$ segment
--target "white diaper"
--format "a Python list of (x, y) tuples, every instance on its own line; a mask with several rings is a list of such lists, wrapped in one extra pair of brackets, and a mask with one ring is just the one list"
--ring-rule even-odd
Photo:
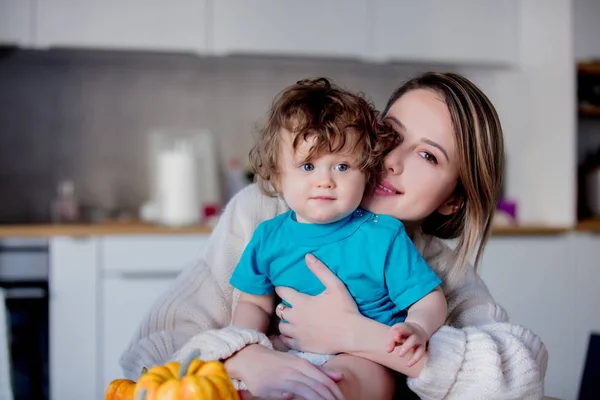
[(308, 352), (304, 352), (295, 350), (288, 350), (288, 353), (293, 354), (301, 358), (308, 360), (312, 364), (320, 366), (324, 365), (328, 361), (332, 359), (335, 355), (321, 354)]

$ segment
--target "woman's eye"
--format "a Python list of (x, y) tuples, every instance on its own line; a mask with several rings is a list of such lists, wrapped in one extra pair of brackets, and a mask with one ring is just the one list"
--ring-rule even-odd
[(304, 171), (309, 172), (314, 170), (314, 165), (310, 163), (305, 163), (300, 166), (300, 169)]
[(336, 165), (335, 169), (338, 171), (343, 172), (348, 170), (350, 165), (342, 163), (337, 165)]
[(434, 164), (437, 164), (437, 158), (430, 153), (424, 151), (419, 153), (423, 159), (424, 158), (427, 162), (430, 162)]

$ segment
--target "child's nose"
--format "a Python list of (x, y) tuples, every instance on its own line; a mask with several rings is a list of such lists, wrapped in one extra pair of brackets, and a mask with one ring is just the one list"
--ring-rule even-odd
[(323, 172), (318, 175), (316, 182), (317, 187), (322, 188), (333, 188), (335, 185), (335, 183), (330, 172)]

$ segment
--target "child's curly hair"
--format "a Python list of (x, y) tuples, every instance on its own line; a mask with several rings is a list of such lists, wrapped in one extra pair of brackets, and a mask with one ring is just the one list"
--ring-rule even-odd
[(326, 78), (302, 80), (284, 89), (274, 100), (266, 122), (259, 132), (260, 136), (249, 155), (251, 166), (264, 193), (272, 196), (277, 195), (278, 180), (280, 171), (279, 156), (281, 149), (281, 136), (284, 129), (293, 135), (293, 145), (296, 150), (301, 142), (314, 135), (315, 139), (305, 163), (324, 154), (340, 152), (347, 144), (355, 159), (359, 170), (365, 174), (368, 189), (373, 188), (383, 167), (383, 157), (396, 146), (398, 137), (394, 131), (382, 123), (374, 106), (360, 95), (342, 89), (333, 84)]

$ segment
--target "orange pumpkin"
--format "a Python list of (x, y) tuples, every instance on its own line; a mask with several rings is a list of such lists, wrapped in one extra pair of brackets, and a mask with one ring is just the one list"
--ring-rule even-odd
[(105, 400), (215, 400), (240, 400), (239, 395), (232, 384), (223, 364), (217, 361), (204, 362), (195, 358), (199, 353), (195, 351), (188, 360), (180, 365), (178, 362), (169, 362), (162, 366), (155, 366), (148, 371), (144, 371), (137, 383), (131, 380), (119, 379), (112, 381), (107, 388)]
[(140, 378), (136, 385), (134, 399), (140, 400), (239, 400), (239, 396), (232, 383), (222, 363), (217, 361), (205, 362), (195, 359), (188, 363), (180, 364), (176, 362), (170, 362), (162, 366), (155, 366)]
[(105, 400), (133, 400), (134, 396), (135, 387), (136, 383), (134, 381), (126, 379), (118, 379), (112, 381), (107, 388), (105, 396)]

